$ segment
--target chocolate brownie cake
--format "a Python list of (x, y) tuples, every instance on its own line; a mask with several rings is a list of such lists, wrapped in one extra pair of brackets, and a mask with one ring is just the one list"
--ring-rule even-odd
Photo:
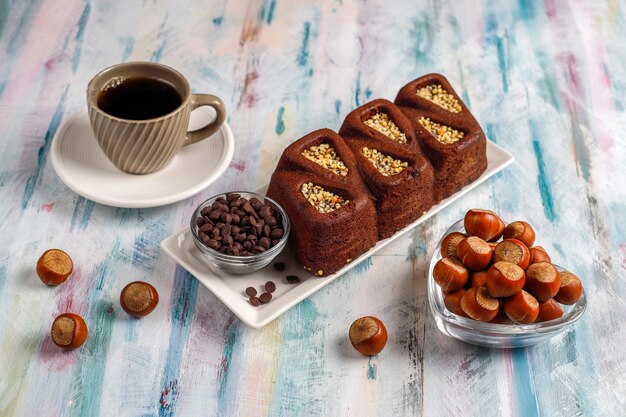
[(418, 142), (432, 165), (435, 175), (434, 195), (435, 203), (453, 194), (479, 177), (487, 167), (486, 150), (486, 139), (482, 129), (453, 89), (445, 77), (439, 74), (429, 74), (408, 83), (398, 93), (395, 103), (407, 117), (412, 125)]
[(339, 133), (344, 138), (354, 154), (360, 174), (376, 201), (378, 232), (378, 239), (385, 239), (417, 219), (433, 205), (433, 188), (434, 176), (432, 166), (422, 155), (410, 122), (394, 104), (385, 99), (377, 99), (354, 110), (346, 117)]
[(292, 226), (290, 239), (296, 256), (305, 269), (318, 276), (325, 276), (335, 272), (375, 245), (378, 238), (375, 207), (371, 196), (360, 177), (354, 156), (342, 138), (330, 129), (322, 129), (313, 132), (296, 141), (286, 148), (271, 179), (267, 194), (281, 205), (289, 216)]

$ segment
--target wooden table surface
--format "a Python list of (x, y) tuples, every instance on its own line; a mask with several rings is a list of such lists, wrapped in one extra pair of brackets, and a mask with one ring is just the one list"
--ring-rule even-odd
[[(0, 415), (5, 416), (366, 416), (424, 415), (429, 416), (626, 416), (626, 148), (623, 133), (626, 128), (626, 4), (616, 1), (432, 1), (428, 2), (344, 1), (231, 0), (194, 2), (156, 0), (116, 2), (73, 0), (0, 1)], [(383, 251), (301, 303), (260, 331), (246, 327), (211, 293), (161, 251), (158, 242), (186, 225), (196, 204), (213, 194), (233, 189), (253, 189), (267, 182), (280, 153), (290, 142), (321, 126), (337, 129), (346, 113), (377, 96), (391, 99), (403, 84), (430, 71), (446, 74), (491, 139), (517, 156), (515, 164)], [(197, 195), (174, 205), (151, 209), (119, 209), (92, 203), (69, 190), (54, 173), (49, 157), (52, 136), (72, 113), (85, 107), (85, 84), (99, 69), (128, 60), (152, 60), (172, 65), (188, 76), (195, 91), (217, 94), (225, 100), (236, 142), (235, 158), (222, 178)], [(440, 334), (429, 311), (426, 293), (426, 265), (442, 232), (471, 206), (495, 209), (506, 219), (525, 218), (538, 227), (538, 240), (560, 264), (578, 272), (586, 289), (589, 306), (585, 316), (569, 332), (534, 347), (511, 350), (486, 349), (459, 342)], [(349, 344), (346, 333), (351, 322), (361, 315), (376, 315), (386, 323), (391, 338), (383, 353), (370, 359), (358, 355)], [(147, 280), (158, 288), (162, 301), (153, 314), (138, 321), (127, 316), (117, 304), (121, 287), (132, 280)], [(84, 315), (91, 331), (87, 344), (74, 352), (62, 352), (50, 342), (49, 329), (55, 315), (69, 311)], [(61, 287), (45, 287), (35, 275), (35, 264), (43, 250), (61, 246), (74, 257), (76, 274)]]

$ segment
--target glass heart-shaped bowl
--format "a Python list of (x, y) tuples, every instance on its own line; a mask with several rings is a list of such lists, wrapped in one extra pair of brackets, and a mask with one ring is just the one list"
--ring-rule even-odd
[[(487, 347), (498, 348), (512, 348), (528, 346), (540, 343), (553, 337), (570, 328), (585, 312), (587, 303), (584, 291), (579, 300), (573, 305), (561, 305), (563, 309), (563, 316), (549, 321), (526, 324), (511, 323), (503, 324), (483, 322), (460, 316), (449, 311), (444, 304), (442, 289), (434, 282), (433, 273), (434, 266), (442, 257), (440, 252), (441, 242), (449, 233), (456, 232), (466, 233), (461, 219), (452, 225), (444, 234), (435, 249), (430, 262), (428, 277), (428, 298), (431, 312), (440, 331), (446, 335), (471, 344)], [(560, 272), (565, 270), (559, 266), (554, 265)]]

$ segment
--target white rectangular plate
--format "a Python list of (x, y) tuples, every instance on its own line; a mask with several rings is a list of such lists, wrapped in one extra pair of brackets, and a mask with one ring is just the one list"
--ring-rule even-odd
[[(163, 250), (192, 274), (246, 324), (254, 328), (262, 328), (299, 302), (333, 281), (400, 236), (428, 219), (503, 169), (514, 161), (513, 156), (492, 142), (487, 141), (487, 154), (488, 166), (486, 170), (479, 178), (450, 197), (442, 201), (418, 219), (391, 237), (378, 242), (375, 246), (334, 274), (322, 278), (316, 277), (304, 270), (288, 247), (266, 267), (252, 274), (244, 275), (236, 275), (223, 272), (216, 273), (208, 267), (203, 256), (195, 246), (189, 229), (176, 233), (161, 242)], [(260, 293), (263, 285), (270, 280), (276, 284), (276, 290), (270, 303), (256, 307), (251, 305), (245, 293), (246, 287), (255, 287)], [(286, 275), (297, 275), (302, 281), (297, 284), (287, 284)], [(287, 270), (279, 272), (275, 270), (272, 265), (279, 261), (284, 262)], [(263, 187), (259, 193), (263, 194), (267, 188)]]

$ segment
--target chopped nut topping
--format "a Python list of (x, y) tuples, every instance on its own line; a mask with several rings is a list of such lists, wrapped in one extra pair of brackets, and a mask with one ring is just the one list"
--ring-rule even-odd
[(447, 126), (436, 123), (432, 121), (428, 118), (421, 117), (419, 120), (420, 124), (425, 128), (440, 142), (444, 144), (450, 144), (454, 143), (458, 141), (464, 137), (464, 133)]
[(329, 170), (337, 175), (346, 176), (349, 170), (337, 155), (334, 149), (327, 143), (323, 143), (318, 146), (312, 146), (302, 152), (302, 155), (306, 158)]
[(462, 108), (457, 99), (453, 95), (449, 93), (439, 84), (432, 84), (417, 90), (416, 94), (421, 97), (432, 102), (450, 112), (455, 113), (461, 112)]
[(408, 162), (402, 162), (401, 160), (395, 159), (388, 155), (383, 154), (375, 149), (370, 149), (365, 146), (362, 150), (363, 155), (368, 159), (383, 176), (397, 175), (405, 168), (408, 166)]
[(397, 142), (402, 144), (407, 143), (407, 139), (405, 134), (401, 132), (397, 126), (389, 117), (386, 113), (376, 113), (364, 122), (367, 126), (371, 127), (391, 139)]
[(343, 198), (325, 190), (321, 187), (308, 182), (303, 184), (301, 188), (301, 192), (309, 202), (312, 205), (321, 213), (329, 213), (349, 203), (349, 200), (344, 200)]

